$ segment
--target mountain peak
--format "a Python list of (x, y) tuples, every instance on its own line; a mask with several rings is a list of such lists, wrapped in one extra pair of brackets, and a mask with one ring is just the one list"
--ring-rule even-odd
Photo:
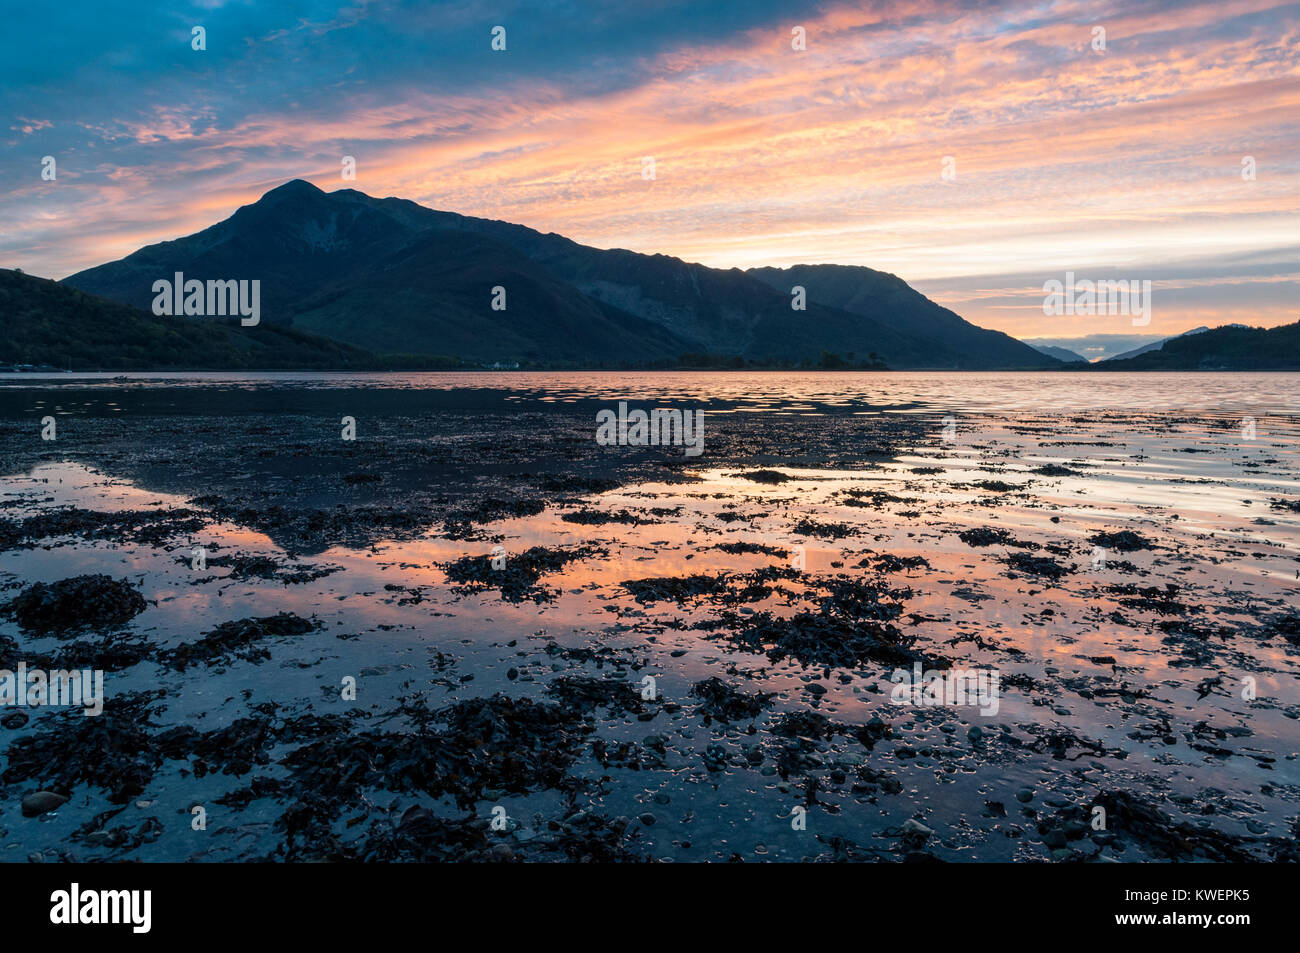
[(323, 191), (313, 184), (303, 179), (293, 179), (267, 192), (262, 196), (262, 200), (274, 197), (283, 197), (316, 195), (324, 195)]

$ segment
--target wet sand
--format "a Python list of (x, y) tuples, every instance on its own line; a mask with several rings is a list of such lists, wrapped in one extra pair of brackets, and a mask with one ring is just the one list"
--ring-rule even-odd
[[(1118, 411), (941, 413), (933, 408), (789, 401), (746, 411), (742, 397), (708, 403), (704, 451), (598, 446), (593, 437), (600, 400), (495, 390), (102, 387), (0, 391), (0, 604), (0, 669), (20, 661), (106, 669), (103, 716), (39, 708), (0, 710), (0, 859), (291, 860), (1296, 860), (1300, 694), (1300, 419), (1261, 413), (1248, 440), (1237, 414)], [(998, 706), (899, 704), (890, 675), (919, 665), (927, 671), (988, 670), (1000, 675)], [(24, 817), (22, 799), (39, 790), (67, 797), (54, 811)], [(58, 440), (41, 442), (37, 419), (58, 404)], [(340, 439), (341, 416), (357, 418), (357, 440)], [(38, 588), (90, 575), (75, 588)]]

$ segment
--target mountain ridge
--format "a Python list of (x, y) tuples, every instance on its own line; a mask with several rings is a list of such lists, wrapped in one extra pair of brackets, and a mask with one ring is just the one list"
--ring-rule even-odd
[[(303, 180), (291, 180), (211, 226), (187, 236), (143, 247), (124, 258), (70, 275), (64, 283), (104, 297), (147, 309), (153, 281), (179, 271), (202, 278), (261, 278), (263, 320), (322, 335), (378, 354), (448, 345), (439, 351), (466, 361), (510, 360), (534, 364), (670, 364), (687, 354), (731, 358), (733, 362), (790, 366), (887, 365), (900, 368), (973, 369), (1049, 368), (1060, 363), (999, 332), (978, 328), (929, 300), (896, 277), (855, 266), (796, 266), (791, 269), (716, 269), (668, 256), (581, 245), (566, 237), (510, 223), (427, 208), (404, 198), (376, 198), (351, 188), (328, 193)], [(793, 312), (787, 280), (796, 274), (807, 284), (807, 310)], [(506, 288), (506, 309), (495, 313), (488, 304), (496, 287)]]

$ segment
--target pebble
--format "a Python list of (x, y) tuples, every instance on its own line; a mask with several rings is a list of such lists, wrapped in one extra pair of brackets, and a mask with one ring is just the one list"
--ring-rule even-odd
[(930, 828), (913, 819), (910, 818), (902, 824), (901, 829), (904, 833), (915, 833), (927, 838), (935, 832)]
[(36, 791), (23, 796), (21, 803), (21, 811), (24, 817), (34, 817), (54, 810), (67, 802), (68, 798), (55, 792), (45, 791)]

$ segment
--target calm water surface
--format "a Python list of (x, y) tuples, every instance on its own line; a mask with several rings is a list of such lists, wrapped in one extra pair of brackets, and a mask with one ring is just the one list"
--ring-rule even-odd
[(260, 372), (48, 374), (0, 374), (0, 393), (7, 389), (189, 388), (400, 389), (431, 391), (473, 390), (498, 393), (506, 400), (573, 402), (592, 400), (685, 401), (714, 404), (740, 412), (822, 413), (847, 410), (948, 410), (971, 413), (1113, 410), (1230, 414), (1235, 413), (1300, 414), (1300, 373), (1276, 373), (930, 372), (737, 372), (649, 371), (515, 372), (469, 372), (355, 373), (341, 372)]

